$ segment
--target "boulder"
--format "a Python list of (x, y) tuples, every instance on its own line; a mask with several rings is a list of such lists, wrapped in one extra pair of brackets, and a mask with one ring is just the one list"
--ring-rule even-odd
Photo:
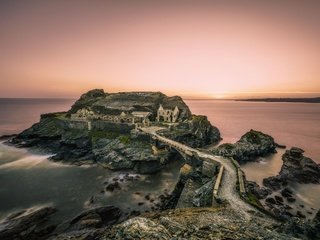
[(251, 130), (241, 137), (239, 141), (234, 144), (227, 143), (223, 144), (212, 150), (213, 154), (228, 157), (232, 157), (240, 163), (244, 163), (248, 161), (253, 161), (259, 157), (263, 157), (276, 152), (276, 146), (277, 146), (272, 137), (259, 131)]
[(56, 226), (48, 221), (51, 215), (55, 213), (57, 209), (50, 207), (36, 207), (24, 210), (12, 214), (8, 216), (0, 222), (0, 240), (9, 240), (16, 239), (29, 240), (44, 239), (51, 233), (55, 230)]
[(286, 186), (287, 185), (287, 181), (279, 176), (273, 176), (271, 177), (270, 177), (263, 179), (263, 185), (268, 188), (274, 191), (279, 190)]
[(270, 189), (262, 187), (262, 188), (255, 182), (250, 181), (246, 181), (246, 191), (252, 193), (258, 199), (265, 199), (272, 191)]
[(288, 188), (284, 188), (281, 192), (281, 195), (286, 198), (288, 198), (293, 196), (293, 192), (289, 189)]
[[(193, 179), (191, 178), (189, 178), (184, 185), (178, 201), (176, 207), (177, 208), (182, 208), (193, 207), (194, 205), (193, 200), (194, 202), (194, 195), (197, 189), (201, 188), (202, 185)], [(199, 197), (199, 199), (198, 203), (200, 204), (200, 201), (201, 197)]]
[(95, 228), (105, 226), (109, 226), (118, 223), (122, 220), (123, 220), (124, 215), (122, 211), (118, 208), (113, 206), (104, 206), (102, 207), (92, 208), (81, 213), (70, 221), (70, 225), (69, 229), (76, 230), (84, 229), (89, 228)]
[(131, 139), (131, 135), (122, 135), (113, 139), (106, 139), (108, 138), (99, 139), (94, 143), (93, 148), (93, 152), (95, 156), (96, 161), (100, 164), (112, 170), (133, 169), (139, 173), (147, 174), (156, 172), (162, 169), (165, 165), (170, 157), (172, 156), (170, 152), (166, 150), (161, 151), (161, 154), (154, 155), (150, 143), (136, 139)]
[(269, 198), (266, 198), (265, 202), (266, 200), (266, 203), (272, 204), (270, 205), (275, 205), (277, 203), (275, 199), (271, 197), (267, 197)]
[(284, 200), (281, 196), (275, 195), (275, 197), (274, 197), (277, 202), (277, 204), (278, 204), (282, 205), (284, 201)]
[(166, 240), (173, 239), (171, 235), (168, 231), (163, 225), (156, 223), (149, 219), (141, 217), (135, 217), (124, 222), (117, 227), (117, 230), (116, 239), (157, 239)]
[(290, 183), (301, 183), (305, 184), (309, 183), (320, 184), (320, 166), (313, 161), (312, 159), (308, 158), (303, 155), (303, 150), (297, 147), (293, 147), (285, 152), (282, 157), (283, 164), (279, 173), (277, 176), (274, 176), (263, 179), (263, 184), (268, 188), (274, 191), (281, 190), (281, 195), (286, 198), (288, 202), (294, 202), (295, 200), (293, 197), (293, 192), (285, 187)]
[(309, 183), (318, 184), (320, 183), (320, 165), (316, 164), (313, 160), (303, 155), (304, 150), (294, 147), (284, 153), (282, 157), (283, 163), (279, 174), (281, 178), (287, 181), (300, 183), (305, 184)]
[(207, 207), (212, 206), (213, 194), (214, 180), (212, 180), (202, 186), (196, 190), (195, 190), (192, 202), (195, 207)]

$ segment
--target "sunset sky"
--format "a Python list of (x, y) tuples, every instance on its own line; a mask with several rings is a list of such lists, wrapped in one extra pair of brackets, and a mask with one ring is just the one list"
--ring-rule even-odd
[(91, 88), (104, 88), (106, 92), (131, 91), (161, 91), (169, 95), (180, 95), (186, 98), (230, 98), (253, 97), (309, 97), (320, 96), (320, 1), (279, 0), (257, 1), (244, 0), (224, 1), (124, 1), (84, 1), (78, 0), (30, 1), (0, 0), (0, 97), (75, 97)]

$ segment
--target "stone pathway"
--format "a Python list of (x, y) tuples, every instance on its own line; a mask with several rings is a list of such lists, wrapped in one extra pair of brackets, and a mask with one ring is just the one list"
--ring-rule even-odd
[(187, 154), (194, 153), (198, 154), (198, 156), (206, 161), (215, 161), (224, 166), (224, 173), (218, 194), (220, 198), (227, 200), (232, 208), (238, 212), (244, 218), (248, 220), (252, 214), (259, 216), (265, 217), (265, 215), (249, 204), (243, 200), (241, 198), (236, 188), (237, 180), (238, 180), (237, 169), (234, 165), (230, 159), (215, 155), (190, 147), (157, 134), (157, 130), (158, 131), (165, 128), (162, 127), (146, 127), (138, 129), (152, 136), (158, 140), (175, 148)]

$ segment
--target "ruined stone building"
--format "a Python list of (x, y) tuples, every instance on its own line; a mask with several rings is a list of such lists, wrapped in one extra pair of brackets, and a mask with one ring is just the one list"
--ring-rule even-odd
[(71, 114), (71, 119), (76, 120), (86, 121), (97, 120), (101, 120), (120, 123), (130, 123), (135, 124), (140, 123), (143, 125), (149, 125), (150, 122), (149, 117), (150, 117), (152, 113), (150, 112), (142, 112), (134, 111), (130, 113), (127, 113), (123, 112), (119, 115), (98, 114), (95, 113), (91, 110), (84, 108), (83, 109), (79, 109), (75, 114)]
[(79, 109), (76, 113), (72, 114), (71, 113), (71, 118), (77, 120), (85, 120), (91, 117), (94, 117), (94, 112), (85, 108), (81, 108), (83, 109)]
[(157, 120), (158, 122), (162, 120), (165, 122), (173, 122), (171, 123), (177, 122), (179, 116), (179, 112), (180, 112), (178, 107), (177, 106), (173, 109), (175, 110), (168, 109), (164, 109), (162, 105), (160, 104), (159, 108), (157, 112)]
[(126, 113), (122, 112), (119, 117), (120, 117), (120, 121), (125, 122), (130, 122), (134, 124), (137, 123), (141, 123), (145, 125), (149, 125), (150, 120), (149, 119), (152, 113), (150, 112), (142, 112), (134, 111), (130, 113)]

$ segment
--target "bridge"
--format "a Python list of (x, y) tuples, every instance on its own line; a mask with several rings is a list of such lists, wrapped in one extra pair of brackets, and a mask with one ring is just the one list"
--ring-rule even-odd
[[(238, 212), (242, 213), (245, 218), (250, 218), (250, 214), (260, 212), (240, 197), (245, 195), (244, 178), (243, 173), (239, 165), (235, 160), (215, 155), (205, 151), (193, 148), (173, 140), (169, 139), (158, 134), (157, 131), (165, 128), (161, 127), (141, 127), (137, 130), (139, 130), (149, 135), (154, 139), (159, 141), (183, 153), (188, 156), (196, 156), (205, 161), (213, 161), (219, 163), (221, 167), (214, 187), (213, 194), (216, 198), (218, 196), (223, 199), (227, 200), (232, 208)], [(239, 183), (239, 192), (237, 189), (237, 183)]]

